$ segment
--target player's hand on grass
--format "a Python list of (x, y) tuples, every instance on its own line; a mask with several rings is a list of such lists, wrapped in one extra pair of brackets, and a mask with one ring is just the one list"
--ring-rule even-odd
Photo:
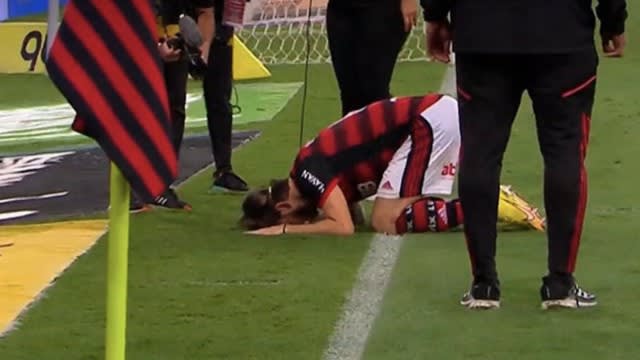
[(250, 231), (245, 232), (245, 234), (258, 235), (271, 235), (269, 236), (285, 234), (284, 233), (285, 225), (281, 224), (280, 225), (276, 225), (256, 230)]
[(401, 0), (401, 10), (403, 18), (405, 31), (408, 32), (416, 25), (418, 8), (417, 4), (417, 0)]
[(427, 23), (426, 32), (426, 43), (428, 55), (437, 61), (445, 63), (450, 63), (451, 32), (449, 20), (445, 20), (443, 21), (435, 21)]
[(623, 57), (624, 49), (626, 45), (626, 39), (624, 34), (615, 35), (603, 34), (602, 37), (602, 46), (604, 53), (605, 57)]

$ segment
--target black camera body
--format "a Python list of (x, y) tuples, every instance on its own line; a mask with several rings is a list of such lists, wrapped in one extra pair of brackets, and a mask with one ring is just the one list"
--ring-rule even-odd
[(202, 52), (197, 46), (190, 45), (179, 32), (175, 37), (167, 40), (167, 45), (173, 49), (180, 49), (183, 55), (187, 58), (189, 65), (189, 73), (192, 78), (198, 80), (202, 79), (206, 73), (207, 65), (202, 58)]

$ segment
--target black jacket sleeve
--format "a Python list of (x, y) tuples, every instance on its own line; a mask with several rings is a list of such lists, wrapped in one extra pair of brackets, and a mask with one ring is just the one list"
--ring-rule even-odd
[(602, 34), (609, 34), (618, 35), (624, 33), (625, 29), (625, 21), (628, 15), (627, 10), (626, 0), (598, 0), (598, 4), (596, 7), (596, 12), (601, 23), (600, 32)]
[(425, 21), (444, 21), (452, 7), (454, 0), (420, 0), (420, 3), (423, 9), (423, 14)]

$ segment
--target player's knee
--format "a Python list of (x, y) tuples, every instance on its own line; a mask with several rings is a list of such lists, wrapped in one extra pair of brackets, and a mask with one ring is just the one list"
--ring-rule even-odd
[(396, 219), (392, 219), (388, 211), (381, 211), (378, 207), (374, 207), (371, 217), (371, 225), (376, 232), (381, 233), (396, 234), (396, 227), (395, 225)]

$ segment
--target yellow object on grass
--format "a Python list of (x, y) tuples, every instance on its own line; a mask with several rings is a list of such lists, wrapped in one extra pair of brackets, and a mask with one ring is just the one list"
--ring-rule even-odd
[(91, 220), (89, 221), (74, 221), (34, 225), (4, 226), (0, 227), (0, 333), (7, 331), (22, 311), (47, 287), (79, 256), (88, 250), (98, 239), (105, 232), (107, 224), (106, 220)]
[(545, 231), (546, 226), (545, 219), (539, 214), (537, 209), (531, 205), (519, 195), (508, 185), (500, 185), (498, 216), (499, 221), (506, 224), (528, 228), (532, 228), (539, 231)]
[(234, 35), (233, 40), (233, 80), (242, 80), (262, 78), (270, 77), (272, 75), (264, 65), (246, 46), (238, 37)]

